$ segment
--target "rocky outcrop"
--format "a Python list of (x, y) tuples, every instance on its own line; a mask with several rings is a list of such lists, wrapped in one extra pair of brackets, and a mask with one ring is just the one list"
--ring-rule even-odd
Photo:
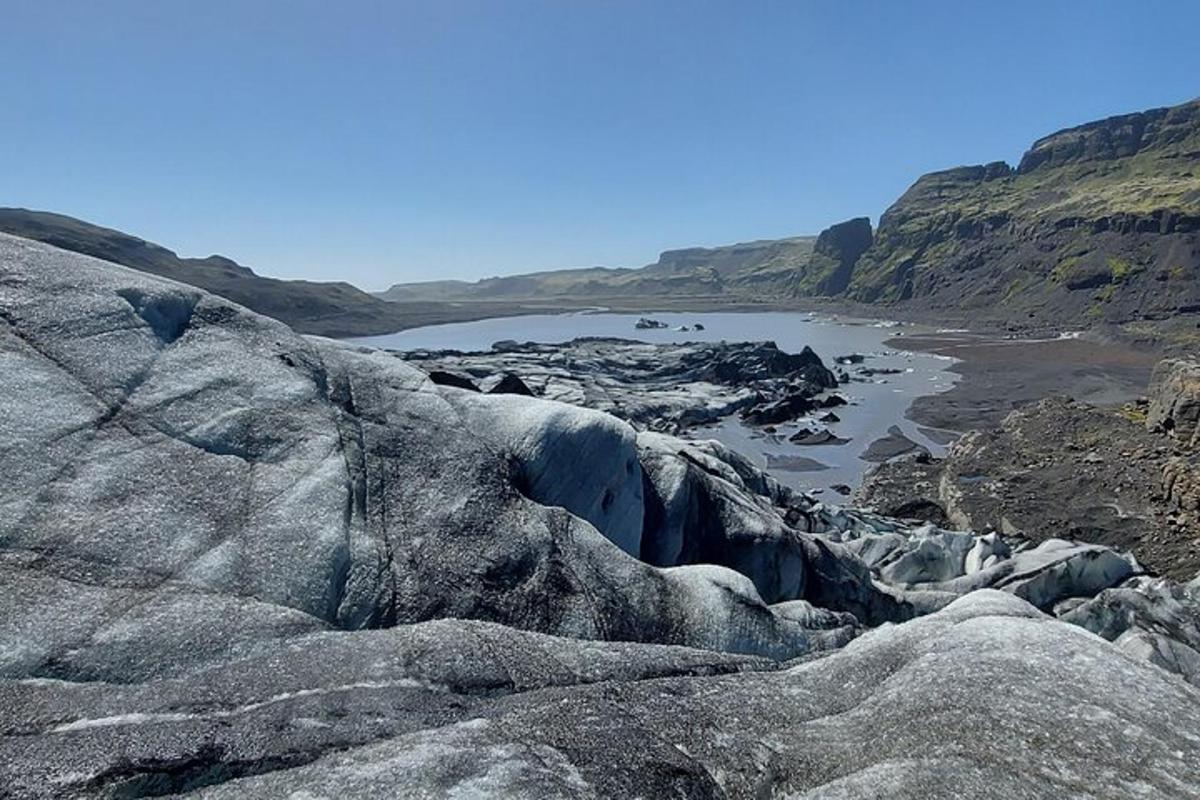
[(1164, 494), (1190, 498), (1191, 475), (1185, 462), (1172, 467), (1172, 440), (1147, 430), (1139, 420), (1142, 412), (1136, 407), (1120, 410), (1099, 408), (1062, 398), (1051, 398), (1009, 414), (997, 429), (971, 432), (957, 441), (942, 459), (905, 459), (881, 465), (867, 475), (855, 501), (889, 514), (943, 520), (951, 527), (1023, 536), (1035, 542), (1060, 538), (1104, 544), (1134, 553), (1142, 565), (1159, 574), (1187, 580), (1200, 569), (1200, 544), (1193, 519), (1164, 502)]
[(898, 303), (944, 315), (951, 309), (976, 322), (982, 319), (1012, 324), (1089, 325), (1197, 314), (1200, 309), (1200, 174), (1193, 168), (1200, 149), (1200, 100), (1178, 106), (1118, 117), (1063, 131), (1035, 142), (1016, 170), (1001, 162), (947, 170), (923, 176), (883, 214), (873, 243), (855, 265), (847, 294), (866, 302)]
[(1191, 450), (1200, 450), (1200, 362), (1188, 359), (1165, 359), (1157, 365), (1152, 375), (1148, 393), (1147, 424), (1151, 429), (1168, 433), (1184, 447)]
[(1165, 359), (1157, 365), (1151, 379), (1146, 423), (1149, 430), (1169, 435), (1179, 451), (1166, 460), (1162, 467), (1162, 494), (1176, 516), (1173, 521), (1184, 529), (1200, 530), (1200, 363), (1189, 359)]
[(1168, 459), (1162, 470), (1162, 489), (1166, 502), (1178, 515), (1177, 524), (1194, 530), (1200, 528), (1200, 456), (1193, 455), (1188, 457), (1173, 457)]
[(1060, 131), (1035, 142), (1022, 158), (1018, 170), (1022, 174), (1091, 162), (1111, 162), (1132, 157), (1142, 152), (1165, 149), (1190, 140), (1200, 126), (1200, 103), (1194, 102), (1179, 106), (1117, 116)]

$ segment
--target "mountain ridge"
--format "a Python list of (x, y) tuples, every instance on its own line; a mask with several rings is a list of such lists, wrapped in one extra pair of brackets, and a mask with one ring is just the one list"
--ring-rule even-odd
[[(667, 251), (654, 264), (621, 273), (621, 283), (649, 297), (664, 290), (779, 302), (781, 291), (792, 300), (822, 299), (936, 314), (952, 308), (995, 322), (1062, 325), (1126, 324), (1200, 314), (1200, 99), (1172, 106), (1118, 115), (1062, 129), (1034, 141), (1015, 167), (1003, 161), (953, 167), (921, 175), (880, 217), (877, 229), (864, 216), (833, 225), (817, 236)], [(554, 272), (522, 276), (529, 296), (590, 297), (621, 293), (605, 282), (573, 283), (558, 273), (551, 293), (541, 278)], [(460, 297), (487, 297), (488, 283), (464, 284)], [(676, 283), (668, 288), (642, 281), (662, 271), (671, 273)], [(420, 296), (421, 284), (401, 284), (389, 291)]]
[(552, 297), (577, 299), (592, 297), (634, 297), (666, 292), (688, 295), (714, 295), (747, 286), (784, 283), (793, 269), (810, 254), (817, 237), (797, 236), (780, 239), (749, 241), (720, 246), (681, 248), (663, 251), (655, 262), (640, 268), (583, 267), (525, 273), (481, 279), (475, 282), (457, 281), (416, 282), (396, 284), (375, 295), (388, 300), (465, 300), (502, 297)]
[(269, 279), (225, 257), (185, 258), (146, 240), (54, 213), (0, 208), (0, 230), (195, 285), (293, 325), (300, 332), (334, 336), (367, 336), (427, 324), (603, 304), (628, 310), (651, 310), (656, 307), (792, 307), (812, 300), (918, 318), (942, 319), (956, 313), (988, 326), (1046, 327), (1137, 326), (1200, 315), (1200, 99), (1183, 104), (1120, 115), (1065, 128), (1035, 140), (1015, 167), (1003, 161), (954, 167), (923, 174), (881, 214), (876, 228), (863, 216), (832, 225), (818, 235), (664, 250), (655, 262), (639, 268), (586, 267), (494, 277), (474, 282), (447, 280), (397, 284), (373, 295), (348, 284)]
[(195, 286), (286, 323), (301, 333), (338, 337), (379, 335), (425, 324), (469, 320), (514, 313), (512, 303), (482, 303), (469, 309), (434, 300), (410, 303), (388, 303), (346, 282), (319, 282), (280, 279), (263, 276), (227, 257), (214, 254), (204, 258), (184, 258), (163, 246), (126, 233), (57, 213), (17, 208), (0, 208), (0, 232), (11, 234)]
[(1119, 323), (1195, 312), (1200, 301), (1196, 276), (1200, 250), (1200, 100), (1177, 106), (1123, 115), (1064, 129), (1036, 140), (1015, 169), (1003, 162), (953, 168), (921, 176), (881, 217), (874, 244), (856, 265), (847, 296), (862, 302), (954, 305), (959, 308), (1002, 309), (1012, 317)]

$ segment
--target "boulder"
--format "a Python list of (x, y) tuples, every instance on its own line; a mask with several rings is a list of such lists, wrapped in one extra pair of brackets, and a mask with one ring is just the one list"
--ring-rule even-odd
[(642, 317), (635, 324), (635, 329), (665, 329), (669, 327), (666, 323), (650, 318)]
[(1185, 446), (1191, 448), (1200, 448), (1200, 362), (1188, 359), (1164, 359), (1155, 367), (1148, 392), (1149, 401), (1146, 424), (1152, 429), (1169, 433)]
[(1173, 509), (1183, 517), (1185, 521), (1194, 525), (1200, 521), (1200, 456), (1193, 456), (1188, 458), (1178, 457), (1169, 458), (1163, 466), (1162, 479), (1163, 496)]
[(850, 440), (837, 436), (827, 429), (823, 428), (804, 428), (788, 437), (789, 442), (799, 445), (840, 445), (847, 444)]
[(751, 425), (774, 425), (793, 420), (812, 411), (815, 406), (810, 394), (803, 392), (790, 394), (786, 396), (767, 403), (756, 405), (743, 411), (741, 416), (743, 421)]
[[(843, 396), (836, 394), (831, 394), (816, 401), (817, 408), (826, 409), (844, 406), (848, 405), (848, 400)], [(826, 415), (834, 417), (834, 421), (837, 421), (836, 415), (830, 414)]]

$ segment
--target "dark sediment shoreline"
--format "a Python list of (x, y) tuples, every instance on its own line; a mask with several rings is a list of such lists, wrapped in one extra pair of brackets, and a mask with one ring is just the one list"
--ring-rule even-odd
[(1162, 354), (1156, 349), (1089, 337), (1045, 339), (1004, 339), (993, 335), (965, 333), (932, 333), (897, 337), (887, 343), (899, 349), (954, 357), (959, 361), (948, 368), (962, 377), (949, 391), (916, 399), (906, 416), (921, 425), (960, 432), (996, 426), (1009, 412), (1052, 395), (1063, 395), (1096, 405), (1118, 405), (1144, 395), (1151, 370)]

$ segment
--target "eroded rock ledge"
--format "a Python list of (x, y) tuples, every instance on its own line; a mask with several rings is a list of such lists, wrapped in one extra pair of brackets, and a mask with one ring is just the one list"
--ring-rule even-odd
[(1197, 514), (1197, 451), (1188, 438), (1164, 431), (1160, 413), (1147, 425), (1145, 407), (1135, 405), (1122, 409), (1099, 408), (1065, 398), (1051, 398), (1010, 414), (997, 429), (971, 432), (953, 445), (944, 459), (917, 457), (881, 465), (867, 475), (855, 501), (885, 513), (919, 517), (955, 527), (995, 531), (1036, 541), (1062, 536), (1130, 550), (1152, 572), (1187, 581), (1200, 570), (1200, 518)]

